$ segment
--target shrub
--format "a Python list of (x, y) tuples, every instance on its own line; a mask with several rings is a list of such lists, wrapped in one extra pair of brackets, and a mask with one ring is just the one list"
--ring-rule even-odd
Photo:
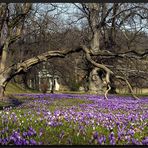
[(70, 88), (71, 91), (79, 91), (80, 84), (74, 81), (71, 81)]
[(42, 93), (46, 93), (48, 89), (48, 84), (47, 83), (43, 83), (42, 85), (41, 83), (41, 89)]

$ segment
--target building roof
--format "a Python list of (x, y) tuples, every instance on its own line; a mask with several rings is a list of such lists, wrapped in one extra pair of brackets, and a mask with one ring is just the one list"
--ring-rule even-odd
[[(43, 70), (38, 72), (38, 76), (41, 78), (47, 78), (45, 77), (51, 78), (54, 76), (52, 75), (51, 75), (47, 69), (43, 69)], [(54, 75), (55, 78), (59, 78), (59, 76), (58, 75)]]

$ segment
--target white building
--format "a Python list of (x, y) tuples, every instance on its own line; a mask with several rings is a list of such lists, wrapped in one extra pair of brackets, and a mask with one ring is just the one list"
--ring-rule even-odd
[(60, 87), (59, 83), (58, 82), (59, 77), (57, 75), (53, 75), (49, 74), (48, 70), (45, 68), (45, 65), (42, 70), (43, 71), (38, 72), (39, 82), (39, 89), (41, 92), (41, 86), (40, 88), (41, 84), (47, 84), (48, 86), (48, 91), (51, 91), (52, 89), (53, 86), (55, 88), (53, 88), (55, 91), (59, 91)]

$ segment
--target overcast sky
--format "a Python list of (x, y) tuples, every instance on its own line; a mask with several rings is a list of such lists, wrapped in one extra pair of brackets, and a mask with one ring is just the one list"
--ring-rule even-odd
[[(71, 22), (73, 21), (76, 22), (78, 13), (80, 13), (80, 11), (71, 3), (51, 3), (54, 5), (58, 5), (57, 9), (56, 9), (53, 11), (49, 12), (49, 15), (51, 15), (60, 19), (61, 19), (61, 20), (63, 24), (63, 25), (67, 25)], [(53, 8), (50, 3), (40, 3), (39, 6), (39, 11), (44, 13), (44, 11), (48, 9), (49, 10)], [(142, 20), (142, 24), (143, 28), (142, 31), (144, 31), (148, 33), (148, 26), (146, 21), (144, 20)], [(131, 26), (125, 25), (125, 28), (123, 27), (122, 29), (128, 29), (132, 31), (132, 30)], [(81, 20), (75, 24), (79, 27), (81, 27), (83, 24), (80, 22), (83, 20)], [(141, 27), (140, 25), (139, 27)], [(59, 15), (56, 15), (57, 14)]]

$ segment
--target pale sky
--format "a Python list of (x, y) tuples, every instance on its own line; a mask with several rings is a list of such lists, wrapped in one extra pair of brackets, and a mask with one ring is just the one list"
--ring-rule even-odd
[[(77, 17), (75, 15), (79, 14), (77, 13), (80, 12), (72, 3), (53, 3), (53, 5), (56, 4), (58, 4), (59, 9), (58, 7), (56, 10), (49, 12), (49, 14), (55, 17), (60, 19), (62, 21), (62, 25), (66, 25), (69, 23), (67, 22), (76, 21), (77, 19)], [(50, 3), (40, 3), (41, 5), (39, 8), (40, 12), (45, 12), (43, 11), (48, 9), (46, 8), (50, 9), (51, 7), (52, 6), (48, 4)], [(144, 20), (142, 20), (142, 24), (143, 28), (142, 31), (146, 31), (144, 32), (148, 33), (148, 26), (146, 21)], [(77, 27), (81, 27), (82, 23), (81, 25), (81, 21), (77, 22)], [(130, 26), (126, 25), (125, 24), (125, 29), (127, 29), (132, 30)], [(54, 14), (58, 13), (58, 15), (56, 15)], [(62, 9), (62, 14), (61, 12)], [(124, 29), (123, 27), (122, 29)]]

